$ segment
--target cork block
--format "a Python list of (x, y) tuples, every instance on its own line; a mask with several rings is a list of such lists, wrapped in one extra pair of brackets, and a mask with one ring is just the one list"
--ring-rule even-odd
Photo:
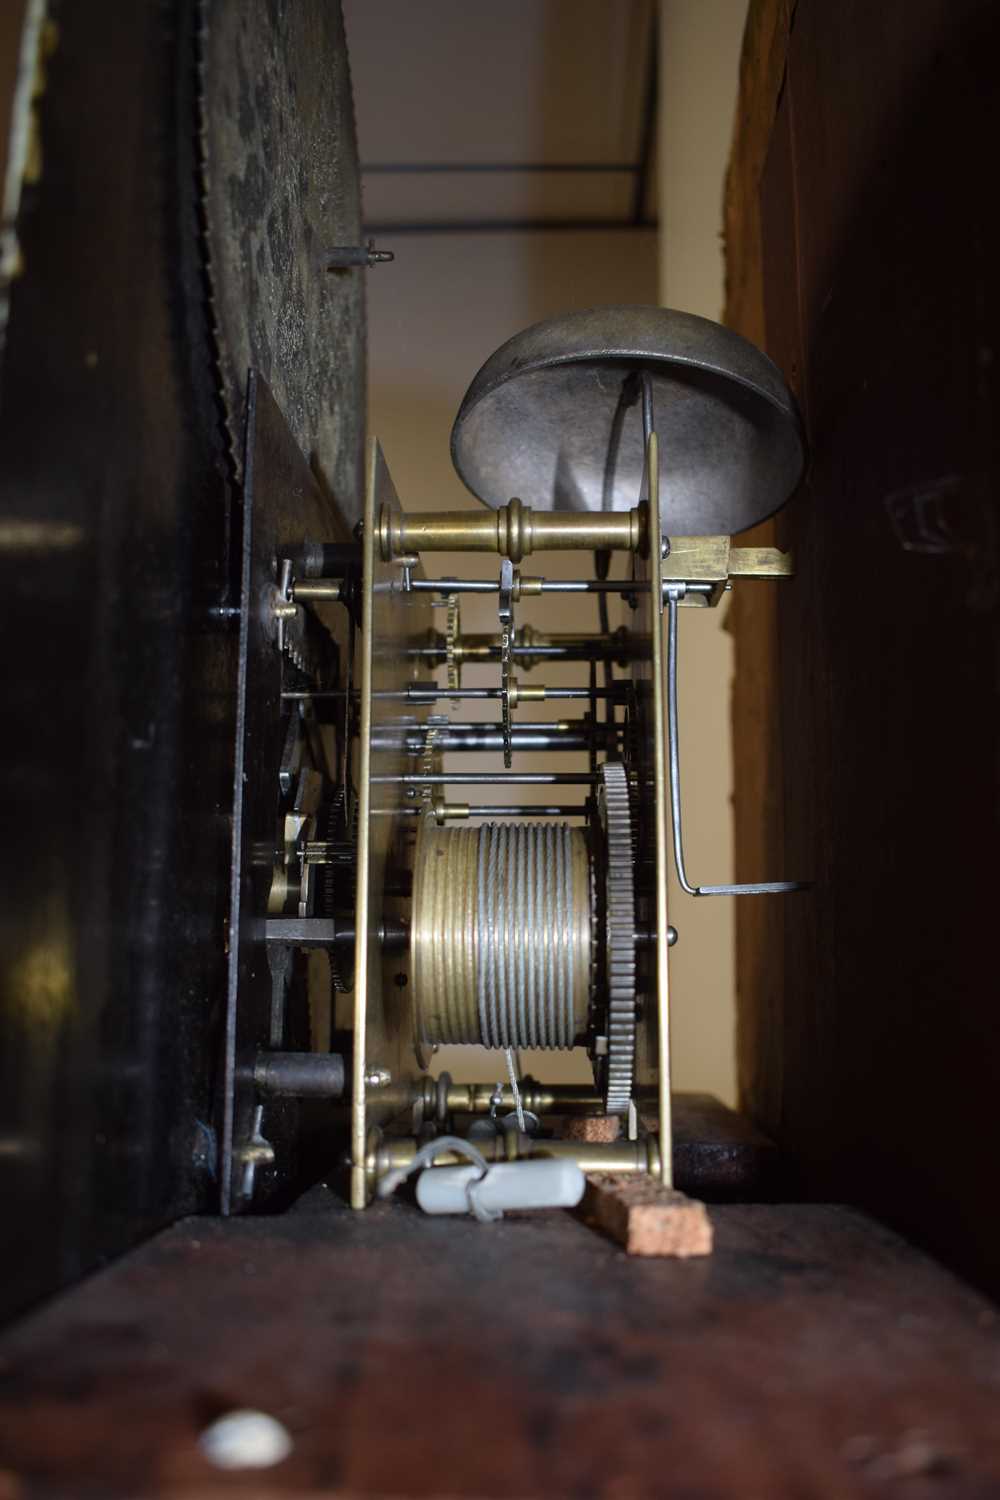
[(655, 1182), (646, 1175), (589, 1174), (583, 1205), (584, 1214), (625, 1248), (629, 1255), (687, 1257), (710, 1255), (713, 1247), (712, 1226), (704, 1203)]
[(620, 1121), (618, 1116), (586, 1116), (570, 1118), (564, 1122), (562, 1130), (563, 1139), (586, 1142), (612, 1143), (618, 1140), (620, 1132)]

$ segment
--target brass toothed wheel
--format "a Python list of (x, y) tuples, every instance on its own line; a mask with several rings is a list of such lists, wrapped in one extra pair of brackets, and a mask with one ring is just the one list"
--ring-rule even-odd
[[(322, 912), (325, 916), (342, 917), (344, 913), (353, 911), (356, 897), (357, 803), (349, 811), (343, 788), (339, 788), (321, 815), (326, 845), (319, 899)], [(354, 944), (347, 948), (335, 945), (328, 951), (332, 987), (335, 992), (350, 993), (354, 986)]]
[(458, 594), (450, 594), (447, 601), (446, 632), (445, 640), (446, 648), (447, 688), (452, 691), (458, 691), (461, 687), (461, 659), (459, 653), (461, 636), (460, 629), (460, 603)]
[(605, 1104), (608, 1115), (626, 1113), (634, 1087), (636, 1035), (636, 980), (634, 859), (630, 795), (627, 771), (620, 762), (607, 762), (602, 765), (599, 798), (606, 843), (605, 888), (605, 934), (608, 1050), (605, 1065)]

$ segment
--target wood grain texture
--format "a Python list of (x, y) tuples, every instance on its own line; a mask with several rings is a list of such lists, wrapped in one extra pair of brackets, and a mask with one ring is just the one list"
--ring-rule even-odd
[[(737, 880), (798, 878), (787, 865), (784, 835), (784, 766), (778, 662), (780, 592), (789, 585), (766, 586), (736, 586), (726, 623), (735, 640), (735, 671), (732, 690), (734, 737), (734, 833)], [(787, 114), (782, 108), (788, 42), (795, 0), (751, 0), (741, 57), (739, 97), (724, 202), (727, 324), (771, 354), (765, 313), (762, 207), (764, 177), (775, 180), (773, 140), (788, 136)], [(783, 1056), (781, 1018), (784, 1001), (784, 899), (753, 899), (736, 903), (737, 1077), (741, 1102), (772, 1129), (780, 1121)], [(784, 545), (781, 515), (740, 536), (741, 544)], [(800, 399), (798, 372), (777, 361)], [(795, 254), (783, 258), (783, 269), (795, 275)], [(784, 199), (788, 215), (795, 209), (791, 190)]]
[(767, 343), (761, 272), (761, 219), (759, 188), (784, 79), (789, 32), (797, 0), (750, 0), (740, 63), (739, 89), (731, 157), (726, 178), (724, 198), (725, 282), (725, 322), (761, 347)]
[[(613, 1497), (617, 1500), (851, 1499), (876, 1495), (982, 1500), (1000, 1487), (1000, 1341), (996, 1313), (984, 1300), (861, 1213), (825, 1205), (714, 1207), (715, 1253), (693, 1261), (634, 1260), (566, 1212), (513, 1216), (496, 1225), (426, 1219), (402, 1202), (352, 1215), (319, 1189), (290, 1214), (254, 1219), (185, 1221), (60, 1298), (0, 1341), (0, 1453), (11, 1493), (32, 1497), (328, 1494), (407, 1497)], [(247, 1474), (214, 1472), (197, 1448), (198, 1433), (225, 1410), (246, 1406), (265, 1409), (288, 1427), (295, 1449), (279, 1469)]]
[(1000, 530), (997, 520), (1000, 300), (996, 271), (1000, 226), (996, 196), (985, 187), (982, 155), (1000, 127), (994, 63), (1000, 49), (1000, 12), (979, 0), (825, 4), (800, 0), (787, 36), (785, 81), (777, 102), (766, 77), (740, 108), (745, 142), (733, 162), (758, 161), (759, 241), (728, 236), (734, 288), (757, 267), (759, 299), (734, 293), (730, 311), (738, 329), (755, 337), (763, 307), (767, 349), (800, 391), (813, 452), (807, 486), (779, 520), (779, 540), (795, 550), (797, 578), (766, 603), (745, 588), (731, 621), (738, 643), (734, 711), (738, 871), (812, 878), (813, 892), (770, 913), (746, 901), (739, 909), (740, 1075), (745, 1106), (805, 1172), (812, 1191), (861, 1201), (994, 1290), (1000, 1288), (1000, 1225), (989, 1194), (994, 1105), (1000, 1081), (996, 1004), (994, 852), (1000, 827), (997, 665), (1000, 634)]

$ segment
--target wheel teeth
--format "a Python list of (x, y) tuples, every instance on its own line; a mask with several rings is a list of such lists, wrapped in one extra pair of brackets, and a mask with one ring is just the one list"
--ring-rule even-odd
[(510, 702), (510, 690), (512, 674), (512, 661), (513, 627), (505, 626), (501, 634), (501, 723), (503, 738), (503, 750), (504, 766), (509, 769), (512, 764), (512, 722)]
[[(436, 721), (428, 721), (425, 728), (423, 746), (421, 754), (420, 769), (422, 775), (429, 776), (440, 769), (440, 751), (436, 743), (440, 726)], [(433, 797), (432, 783), (425, 783), (420, 789), (420, 796), (423, 803), (429, 806)]]
[(446, 641), (447, 684), (449, 689), (457, 691), (461, 686), (461, 666), (456, 657), (456, 651), (460, 638), (460, 608), (458, 595), (449, 595), (447, 610)]
[[(356, 870), (353, 858), (347, 863), (329, 864), (324, 867), (324, 890), (328, 915), (333, 915), (338, 905), (338, 897), (346, 896), (352, 908), (356, 898)], [(356, 848), (356, 805), (353, 819), (348, 818), (345, 791), (339, 786), (330, 802), (326, 820), (326, 834), (329, 841)], [(333, 992), (348, 993), (354, 989), (354, 954), (335, 947), (328, 953)], [(346, 880), (347, 891), (341, 891), (340, 882)]]
[(627, 773), (619, 762), (607, 762), (601, 767), (607, 849), (606, 895), (607, 899), (606, 935), (608, 996), (606, 1088), (606, 1111), (617, 1115), (626, 1111), (632, 1096), (634, 1081), (636, 1030), (635, 1001), (635, 913), (632, 818)]

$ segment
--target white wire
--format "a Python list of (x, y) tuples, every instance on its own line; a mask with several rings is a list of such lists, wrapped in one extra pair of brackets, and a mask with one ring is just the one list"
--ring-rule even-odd
[(480, 1197), (480, 1190), (490, 1170), (490, 1165), (480, 1151), (468, 1141), (460, 1137), (447, 1135), (439, 1137), (420, 1148), (408, 1165), (390, 1171), (379, 1181), (377, 1193), (380, 1198), (387, 1198), (410, 1176), (416, 1171), (429, 1166), (437, 1156), (449, 1150), (464, 1156), (480, 1169), (478, 1178), (470, 1180), (466, 1187), (466, 1198), (470, 1212), (481, 1222), (495, 1222), (503, 1217), (502, 1210), (493, 1210), (483, 1204)]
[(513, 1049), (507, 1046), (505, 1053), (509, 1077), (519, 1130), (522, 1134), (526, 1133), (526, 1125), (521, 1094), (514, 1059)]

